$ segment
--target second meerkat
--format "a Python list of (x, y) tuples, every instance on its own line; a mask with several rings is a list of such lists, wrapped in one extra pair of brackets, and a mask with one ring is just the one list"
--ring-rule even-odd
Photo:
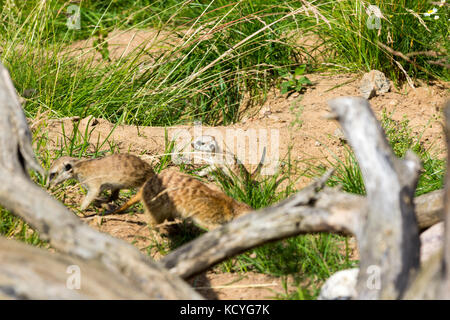
[(152, 168), (149, 164), (138, 157), (130, 154), (114, 154), (103, 158), (89, 159), (80, 159), (69, 157), (61, 157), (54, 161), (49, 171), (49, 186), (54, 186), (72, 178), (77, 180), (87, 188), (88, 192), (82, 203), (80, 209), (85, 210), (89, 205), (102, 191), (110, 189), (111, 193), (110, 200), (117, 200), (120, 189), (127, 189), (140, 187), (151, 177), (155, 174)]
[(263, 149), (262, 157), (261, 158), (256, 169), (251, 174), (234, 154), (226, 151), (222, 151), (214, 136), (206, 135), (202, 135), (194, 140), (191, 144), (194, 150), (202, 152), (206, 156), (204, 159), (209, 165), (208, 167), (196, 173), (200, 176), (207, 176), (217, 170), (221, 170), (230, 177), (236, 176), (239, 177), (243, 177), (245, 182), (248, 182), (254, 180), (256, 176), (260, 174), (262, 168), (265, 160), (266, 148)]
[(167, 169), (158, 174), (153, 175), (141, 188), (138, 193), (120, 208), (111, 213), (119, 213), (125, 210), (137, 202), (142, 201), (148, 221), (151, 226), (155, 226), (162, 223), (167, 219), (168, 220), (176, 218), (191, 219), (198, 225), (209, 230), (214, 229), (221, 225), (226, 223), (237, 217), (253, 210), (249, 205), (239, 202), (219, 191), (213, 190), (197, 179), (189, 175), (185, 174), (173, 169)]

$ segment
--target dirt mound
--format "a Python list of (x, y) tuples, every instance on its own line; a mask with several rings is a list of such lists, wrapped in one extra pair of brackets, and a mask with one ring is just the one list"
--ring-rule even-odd
[[(335, 156), (341, 157), (343, 153), (342, 133), (337, 122), (328, 120), (324, 117), (328, 112), (327, 101), (338, 96), (358, 95), (359, 76), (348, 75), (312, 74), (308, 76), (314, 85), (308, 88), (304, 94), (283, 95), (277, 90), (270, 91), (267, 101), (260, 107), (247, 110), (240, 123), (229, 126), (208, 127), (204, 126), (144, 127), (125, 125), (117, 126), (103, 119), (82, 119), (78, 127), (80, 136), (91, 142), (91, 147), (108, 140), (101, 149), (108, 150), (113, 145), (117, 151), (134, 153), (149, 161), (157, 161), (167, 149), (166, 136), (177, 141), (178, 150), (188, 147), (184, 151), (191, 152), (190, 143), (193, 137), (205, 134), (220, 136), (226, 141), (226, 149), (236, 154), (241, 161), (251, 169), (260, 159), (263, 147), (267, 146), (267, 173), (273, 172), (279, 163), (285, 159), (289, 150), (293, 166), (298, 169), (298, 175), (310, 164), (317, 164)], [(396, 120), (409, 119), (414, 133), (424, 133), (421, 137), (425, 143), (433, 144), (437, 154), (444, 155), (443, 133), (440, 126), (441, 108), (448, 97), (448, 85), (438, 83), (433, 85), (412, 89), (407, 87), (372, 98), (370, 102), (375, 113), (379, 119), (384, 108)], [(49, 120), (48, 126), (49, 148), (60, 148), (63, 140), (62, 129), (63, 123), (66, 136), (70, 136), (74, 124), (73, 119)], [(237, 136), (247, 136), (245, 144), (234, 143)], [(303, 187), (309, 180), (302, 176), (297, 187)], [(194, 158), (187, 154), (180, 161)], [(85, 131), (90, 133), (88, 137), (83, 137)], [(251, 140), (257, 141), (252, 146)]]

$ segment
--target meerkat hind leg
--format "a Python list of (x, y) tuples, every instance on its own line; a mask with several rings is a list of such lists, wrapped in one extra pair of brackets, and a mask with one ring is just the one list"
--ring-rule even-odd
[(153, 229), (159, 229), (158, 225), (162, 224), (163, 223), (167, 220), (167, 217), (164, 215), (159, 214), (156, 212), (154, 212), (154, 213), (146, 208), (145, 208), (144, 212), (145, 216), (145, 220), (149, 226)]

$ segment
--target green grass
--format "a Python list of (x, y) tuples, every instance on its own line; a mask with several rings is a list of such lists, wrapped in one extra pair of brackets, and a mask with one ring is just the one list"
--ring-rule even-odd
[[(346, 237), (328, 234), (319, 234), (317, 235), (304, 235), (290, 238), (261, 246), (222, 263), (218, 268), (225, 272), (255, 272), (267, 274), (279, 277), (285, 277), (292, 275), (293, 281), (285, 294), (281, 294), (278, 298), (289, 299), (313, 299), (318, 295), (320, 284), (336, 271), (352, 267), (355, 262), (351, 260), (346, 247), (344, 255), (338, 246), (346, 246)], [(256, 208), (266, 207), (279, 201), (298, 191), (293, 187), (297, 180), (291, 179), (293, 169), (290, 158), (290, 152), (283, 161), (286, 165), (272, 176), (260, 178), (257, 183), (244, 185), (238, 182), (239, 177), (233, 177), (234, 183), (225, 185), (222, 180), (218, 180), (224, 190), (227, 194)], [(290, 293), (293, 285), (298, 287), (295, 294)], [(278, 188), (281, 184), (282, 188)]]
[(0, 207), (0, 235), (9, 238), (21, 241), (28, 244), (36, 246), (45, 246), (46, 242), (42, 241), (39, 237), (39, 233), (30, 228), (29, 226), (20, 219), (16, 217), (4, 208)]
[[(239, 108), (246, 94), (256, 103), (264, 98), (268, 89), (273, 86), (286, 86), (285, 75), (294, 73), (304, 63), (308, 72), (324, 67), (291, 40), (300, 34), (315, 34), (322, 39), (327, 50), (326, 61), (358, 72), (375, 68), (385, 71), (397, 84), (404, 77), (398, 66), (377, 42), (382, 42), (403, 53), (433, 50), (445, 55), (448, 48), (447, 13), (445, 7), (439, 9), (440, 19), (436, 20), (421, 16), (430, 32), (421, 25), (419, 19), (405, 9), (405, 5), (377, 1), (388, 21), (382, 20), (381, 35), (365, 26), (367, 15), (359, 3), (351, 0), (312, 2), (322, 17), (316, 21), (313, 14), (300, 11), (302, 4), (297, 1), (166, 1), (84, 1), (80, 2), (81, 30), (69, 30), (66, 25), (67, 2), (52, 0), (43, 2), (35, 0), (20, 2), (3, 1), (0, 28), (0, 39), (2, 43), (2, 62), (9, 68), (19, 94), (31, 89), (35, 91), (25, 109), (28, 116), (34, 116), (38, 110), (51, 110), (52, 117), (93, 115), (110, 121), (146, 125), (168, 125), (198, 121), (212, 125), (233, 123), (240, 119)], [(126, 31), (138, 28), (151, 28), (162, 31), (158, 41), (152, 38), (136, 48), (127, 56), (111, 58), (110, 50), (104, 41), (105, 37), (114, 30)], [(411, 77), (448, 79), (448, 69), (428, 63), (434, 58), (419, 55), (412, 57), (414, 65), (395, 57)], [(91, 52), (100, 52), (100, 61), (94, 60), (91, 54), (80, 56), (68, 53), (67, 45), (78, 39), (95, 38)], [(421, 14), (430, 8), (425, 0), (409, 1), (406, 7)], [(174, 35), (170, 40), (164, 31)], [(164, 42), (163, 49), (158, 42)]]
[[(177, 27), (161, 26), (174, 34), (174, 44), (166, 43), (163, 51), (151, 39), (136, 48), (127, 56), (110, 62), (109, 49), (101, 44), (106, 34), (113, 29), (129, 30), (128, 22), (121, 23), (122, 19), (111, 25), (102, 21), (108, 16), (103, 14), (90, 34), (99, 38), (95, 49), (103, 54), (103, 61), (96, 61), (87, 54), (80, 59), (68, 53), (65, 44), (76, 39), (77, 30), (60, 30), (61, 21), (54, 17), (59, 3), (54, 1), (40, 2), (29, 1), (25, 12), (17, 19), (6, 10), (3, 10), (4, 32), (0, 34), (4, 47), (2, 61), (11, 71), (13, 80), (20, 94), (29, 89), (37, 90), (35, 96), (31, 97), (26, 109), (29, 116), (33, 116), (39, 109), (50, 110), (54, 116), (81, 116), (92, 115), (117, 122), (121, 119), (127, 123), (146, 125), (168, 125), (198, 120), (210, 124), (226, 124), (234, 122), (239, 118), (238, 110), (246, 92), (258, 99), (274, 82), (277, 76), (276, 69), (293, 66), (294, 48), (287, 43), (283, 21), (289, 19), (285, 15), (290, 9), (286, 6), (267, 6), (260, 3), (256, 8), (249, 2), (240, 2), (238, 4), (214, 7), (220, 3), (195, 7), (203, 13), (198, 19), (192, 19), (189, 24)], [(86, 10), (81, 6), (82, 13), (97, 8), (88, 4)], [(265, 26), (277, 21), (271, 29)], [(148, 43), (153, 43), (153, 47), (145, 48)], [(80, 32), (88, 32), (82, 28)]]
[[(450, 13), (447, 6), (440, 7), (432, 4), (427, 0), (403, 0), (394, 2), (381, 0), (366, 2), (350, 0), (341, 0), (339, 1), (315, 1), (318, 11), (322, 14), (322, 18), (314, 32), (324, 41), (324, 45), (329, 51), (330, 62), (340, 65), (353, 71), (367, 71), (374, 69), (382, 71), (397, 84), (405, 80), (405, 74), (395, 61), (397, 61), (411, 78), (417, 77), (427, 79), (436, 77), (449, 80), (449, 70), (429, 62), (443, 59), (443, 62), (449, 64), (448, 51), (450, 47), (448, 21)], [(366, 27), (369, 16), (367, 12), (369, 4), (378, 5), (384, 17), (380, 21), (380, 29)], [(404, 55), (417, 52), (432, 51), (440, 55), (439, 59), (422, 54), (412, 55), (409, 63), (399, 56), (387, 51), (379, 42)], [(438, 8), (437, 14), (427, 17), (423, 14), (434, 7)], [(435, 20), (435, 15), (440, 18)]]
[[(304, 299), (311, 299), (317, 297), (322, 283), (334, 273), (340, 270), (354, 267), (359, 262), (351, 259), (345, 237), (329, 234), (319, 234), (317, 235), (304, 235), (290, 238), (261, 246), (222, 263), (218, 268), (224, 272), (239, 272), (244, 273), (249, 271), (266, 274), (278, 277), (285, 277), (290, 276), (294, 279), (289, 289), (292, 290), (292, 286), (296, 287), (305, 295)], [(298, 294), (286, 293), (282, 298), (297, 299), (302, 299)]]

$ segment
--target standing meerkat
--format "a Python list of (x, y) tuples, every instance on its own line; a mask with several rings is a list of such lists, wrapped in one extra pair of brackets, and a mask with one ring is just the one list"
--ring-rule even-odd
[(256, 169), (251, 173), (247, 170), (240, 160), (233, 153), (222, 151), (214, 137), (215, 136), (203, 135), (194, 140), (191, 144), (194, 150), (202, 152), (202, 156), (204, 154), (203, 160), (210, 165), (197, 173), (200, 176), (207, 176), (211, 173), (219, 169), (230, 177), (236, 176), (239, 177), (243, 177), (247, 181), (254, 180), (256, 176), (260, 173), (264, 163), (266, 149), (264, 148), (261, 159)]
[(129, 154), (114, 154), (103, 158), (91, 159), (80, 159), (69, 157), (62, 157), (54, 161), (49, 171), (49, 187), (54, 186), (59, 184), (68, 179), (76, 179), (87, 188), (88, 192), (81, 205), (80, 209), (85, 210), (93, 200), (105, 190), (111, 189), (110, 201), (117, 200), (120, 189), (124, 189), (137, 188), (143, 185), (148, 179), (154, 175), (154, 171), (150, 165), (136, 156)]
[(249, 205), (239, 202), (219, 191), (211, 189), (196, 178), (173, 169), (167, 169), (158, 174), (153, 175), (141, 188), (138, 193), (120, 208), (112, 212), (114, 214), (122, 212), (137, 202), (142, 201), (148, 222), (153, 227), (166, 221), (177, 218), (186, 219), (190, 219), (199, 226), (210, 230), (228, 222), (237, 217), (253, 210)]

